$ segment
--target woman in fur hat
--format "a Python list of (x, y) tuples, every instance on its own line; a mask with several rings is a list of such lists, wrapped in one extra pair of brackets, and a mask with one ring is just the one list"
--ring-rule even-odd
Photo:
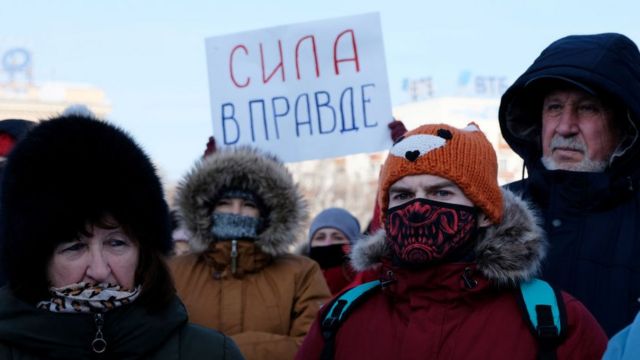
[(188, 309), (191, 320), (198, 324), (217, 329), (233, 338), (247, 359), (292, 359), (307, 332), (321, 305), (328, 300), (330, 294), (318, 265), (307, 257), (289, 254), (289, 249), (295, 242), (307, 213), (306, 205), (297, 186), (283, 163), (269, 155), (247, 146), (214, 152), (198, 162), (182, 181), (178, 190), (177, 205), (187, 229), (192, 235), (190, 242), (193, 254), (176, 258), (170, 263), (178, 292)]
[(154, 168), (147, 156), (125, 132), (100, 120), (76, 115), (68, 115), (42, 122), (17, 145), (9, 156), (2, 183), (0, 209), (0, 234), (3, 245), (2, 258), (10, 286), (0, 289), (0, 358), (5, 359), (238, 359), (242, 358), (233, 342), (220, 333), (188, 323), (186, 310), (175, 294), (169, 271), (163, 259), (170, 246), (170, 223), (161, 185)]

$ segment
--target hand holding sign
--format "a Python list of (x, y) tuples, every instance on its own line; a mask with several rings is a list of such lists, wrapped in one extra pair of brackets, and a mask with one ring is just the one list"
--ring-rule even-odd
[(216, 142), (214, 137), (212, 136), (210, 136), (206, 145), (206, 148), (203, 155), (203, 158), (205, 158), (210, 155), (217, 151), (216, 144)]
[(391, 139), (394, 143), (395, 142), (401, 138), (407, 131), (407, 130), (403, 122), (399, 120), (395, 119), (393, 119), (393, 121), (388, 124), (388, 127), (391, 131)]

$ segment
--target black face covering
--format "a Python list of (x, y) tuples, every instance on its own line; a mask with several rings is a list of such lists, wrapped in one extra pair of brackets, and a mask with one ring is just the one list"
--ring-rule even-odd
[(310, 252), (310, 258), (314, 260), (319, 264), (322, 269), (326, 269), (342, 265), (347, 259), (346, 255), (344, 251), (345, 244), (337, 244), (335, 245), (324, 246), (318, 247), (311, 247)]

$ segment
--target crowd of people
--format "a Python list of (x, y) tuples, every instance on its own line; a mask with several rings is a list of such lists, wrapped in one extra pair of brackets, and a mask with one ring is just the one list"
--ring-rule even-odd
[(497, 181), (498, 162), (495, 151), (477, 123), (459, 129), (445, 123), (429, 124), (407, 131), (399, 120), (389, 124), (393, 144), (381, 169), (373, 216), (366, 230), (347, 209), (332, 206), (315, 215), (305, 230), (308, 204), (284, 163), (268, 152), (249, 146), (216, 149), (214, 138), (178, 185), (174, 208), (170, 210), (158, 176), (147, 154), (126, 131), (88, 113), (67, 112), (37, 123), (16, 119), (0, 120), (0, 301), (0, 359), (506, 359), (634, 359), (640, 357), (640, 139), (640, 53), (634, 42), (619, 33), (568, 36), (551, 43), (502, 96), (498, 119), (504, 139), (523, 160), (528, 174), (522, 180), (500, 187)]

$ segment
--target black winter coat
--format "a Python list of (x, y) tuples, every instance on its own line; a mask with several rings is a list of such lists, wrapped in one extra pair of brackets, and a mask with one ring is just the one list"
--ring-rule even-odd
[[(541, 212), (550, 245), (549, 253), (543, 266), (543, 277), (579, 299), (592, 312), (609, 337), (630, 323), (640, 308), (640, 166), (638, 130), (640, 126), (640, 53), (632, 41), (620, 34), (601, 34), (589, 36), (571, 36), (558, 40), (545, 49), (531, 67), (507, 90), (502, 99), (499, 116), (502, 134), (511, 147), (524, 159), (529, 178), (506, 186), (511, 190), (521, 194), (536, 205)], [(615, 158), (604, 173), (582, 173), (558, 170), (552, 171), (544, 169), (540, 162), (541, 153), (540, 142), (541, 96), (529, 82), (540, 77), (561, 77), (585, 84), (600, 94), (606, 94), (618, 100), (629, 111), (615, 119), (629, 129), (626, 140), (619, 150), (622, 155)]]
[(231, 339), (218, 332), (196, 325), (188, 324), (186, 310), (176, 296), (168, 308), (152, 314), (134, 303), (111, 310), (104, 314), (103, 334), (107, 345), (105, 353), (97, 354), (92, 351), (92, 343), (96, 336), (95, 315), (80, 313), (56, 313), (38, 309), (34, 306), (23, 302), (13, 296), (7, 287), (0, 289), (0, 359), (6, 360), (77, 359), (107, 359), (192, 360), (205, 359), (238, 360), (244, 359)]

